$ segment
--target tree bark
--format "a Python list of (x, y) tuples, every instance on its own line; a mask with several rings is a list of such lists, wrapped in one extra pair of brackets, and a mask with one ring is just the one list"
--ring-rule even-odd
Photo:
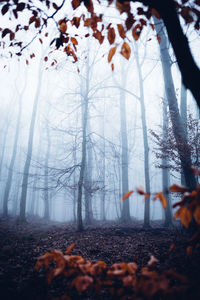
[(47, 142), (47, 146), (45, 160), (44, 180), (44, 219), (47, 221), (49, 221), (50, 217), (49, 198), (49, 193), (48, 188), (49, 190), (48, 183), (48, 177), (49, 173), (48, 171), (49, 165), (48, 167), (49, 161), (49, 160), (51, 144), (49, 132), (49, 127), (47, 123), (46, 125), (46, 130)]
[[(165, 197), (167, 201), (167, 207), (164, 211), (165, 217), (164, 227), (168, 227), (172, 225), (172, 218), (171, 205), (171, 201), (170, 196), (168, 192), (169, 186), (169, 170), (166, 168), (162, 168), (162, 180), (163, 192)], [(168, 127), (167, 107), (166, 99), (164, 99), (163, 102), (163, 141), (165, 141)], [(162, 160), (162, 164), (163, 166), (168, 165), (168, 160), (167, 158), (163, 158)]]
[[(142, 73), (139, 61), (138, 52), (138, 47), (136, 43), (135, 44), (135, 49), (136, 47), (135, 56), (138, 73), (138, 76), (140, 92), (140, 105), (141, 109), (142, 127), (143, 136), (144, 152), (144, 165), (145, 185), (145, 189), (146, 193), (150, 193), (150, 181), (149, 160), (149, 149), (147, 131), (146, 113), (144, 99), (144, 91), (143, 84)], [(144, 227), (149, 227), (150, 225), (150, 197), (145, 201), (144, 218)]]
[(157, 34), (159, 34), (161, 38), (160, 49), (160, 53), (163, 72), (164, 81), (165, 85), (165, 91), (168, 102), (170, 115), (174, 136), (177, 144), (177, 148), (179, 155), (184, 176), (187, 187), (192, 190), (196, 188), (196, 180), (194, 174), (191, 169), (192, 164), (191, 161), (191, 155), (190, 150), (187, 143), (186, 130), (185, 130), (183, 122), (179, 113), (178, 104), (175, 91), (171, 70), (170, 58), (167, 46), (167, 40), (163, 28), (163, 23), (159, 20), (154, 17), (154, 21)]
[[(121, 89), (120, 90), (120, 124), (121, 144), (121, 159), (122, 169), (121, 173), (122, 179), (122, 193), (123, 195), (129, 192), (129, 188), (128, 167), (128, 144), (127, 133), (126, 112), (126, 98), (125, 91)], [(130, 221), (130, 208), (129, 199), (126, 199), (126, 201), (123, 201), (122, 207), (121, 220), (124, 223), (129, 223)], [(122, 72), (123, 76), (122, 83), (121, 82), (122, 87), (125, 87), (126, 83), (126, 78), (124, 70), (124, 68), (122, 68)]]

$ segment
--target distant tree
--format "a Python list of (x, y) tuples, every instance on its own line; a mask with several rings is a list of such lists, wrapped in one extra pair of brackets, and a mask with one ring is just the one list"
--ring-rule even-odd
[[(174, 135), (173, 127), (171, 122), (169, 122), (169, 126), (166, 129), (165, 135), (165, 139), (163, 139), (161, 133), (157, 132), (151, 130), (151, 133), (156, 144), (156, 147), (154, 147), (154, 151), (157, 159), (161, 159), (160, 163), (157, 163), (157, 167), (162, 168), (168, 168), (179, 173), (181, 168), (181, 161), (180, 157), (184, 157), (188, 147), (191, 153), (191, 165), (198, 169), (200, 166), (200, 119), (194, 119), (191, 114), (188, 114), (187, 123), (183, 125), (187, 128), (187, 142), (183, 139), (181, 137), (177, 140)], [(182, 151), (178, 151), (178, 144), (181, 145)]]

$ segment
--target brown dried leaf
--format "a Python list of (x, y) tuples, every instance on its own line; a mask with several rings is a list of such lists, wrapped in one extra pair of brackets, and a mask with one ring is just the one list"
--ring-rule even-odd
[(129, 47), (128, 43), (124, 42), (121, 48), (121, 52), (120, 52), (122, 56), (123, 56), (128, 60), (130, 58), (131, 50), (130, 45)]
[(108, 62), (110, 63), (112, 59), (116, 52), (116, 47), (114, 47), (110, 49), (108, 56)]
[(173, 185), (169, 187), (169, 190), (172, 192), (177, 192), (184, 193), (189, 190), (186, 188), (186, 187), (175, 184), (173, 184)]
[(115, 32), (114, 28), (109, 28), (107, 37), (110, 44), (112, 45), (114, 43), (115, 39)]
[(133, 190), (130, 191), (124, 194), (121, 200), (122, 201), (123, 201), (130, 197), (130, 196), (133, 192)]
[(123, 39), (127, 36), (126, 35), (124, 28), (122, 24), (117, 24), (118, 31), (121, 38)]

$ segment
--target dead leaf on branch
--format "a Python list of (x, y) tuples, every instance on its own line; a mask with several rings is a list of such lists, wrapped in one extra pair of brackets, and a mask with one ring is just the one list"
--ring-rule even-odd
[(112, 59), (116, 52), (116, 47), (114, 47), (110, 49), (108, 56), (108, 62), (110, 63)]
[(123, 56), (128, 60), (129, 60), (131, 53), (131, 49), (129, 45), (127, 44), (129, 43), (124, 42), (121, 48), (121, 52), (120, 52), (122, 56)]

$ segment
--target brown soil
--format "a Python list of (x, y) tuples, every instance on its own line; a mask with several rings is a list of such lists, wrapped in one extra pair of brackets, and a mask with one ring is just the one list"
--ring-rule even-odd
[[(135, 223), (128, 226), (117, 225), (112, 223), (108, 224), (98, 224), (91, 226), (87, 226), (83, 232), (77, 232), (75, 226), (71, 224), (56, 223), (46, 224), (40, 221), (31, 221), (27, 224), (21, 225), (16, 223), (16, 220), (0, 220), (0, 298), (3, 300), (19, 299), (24, 300), (39, 300), (52, 299), (58, 297), (63, 294), (63, 287), (59, 279), (55, 279), (50, 286), (47, 285), (44, 271), (36, 272), (34, 269), (37, 257), (52, 249), (66, 250), (70, 244), (77, 243), (70, 254), (79, 255), (94, 262), (98, 260), (102, 260), (109, 264), (117, 262), (130, 262), (134, 261), (141, 267), (146, 265), (152, 253), (159, 261), (155, 269), (161, 272), (167, 269), (172, 269), (185, 276), (189, 279), (191, 287), (190, 290), (195, 290), (188, 299), (199, 299), (200, 294), (197, 290), (200, 285), (200, 257), (199, 253), (192, 253), (190, 256), (186, 255), (186, 247), (188, 238), (188, 234), (180, 228), (175, 227), (170, 229), (162, 228), (159, 223), (155, 223), (151, 229), (144, 230), (141, 223)], [(169, 254), (169, 248), (172, 243), (176, 243), (176, 247)], [(74, 295), (74, 299), (83, 299), (81, 297), (77, 298)], [(106, 295), (102, 299), (107, 299)], [(89, 297), (89, 299), (98, 299)]]

